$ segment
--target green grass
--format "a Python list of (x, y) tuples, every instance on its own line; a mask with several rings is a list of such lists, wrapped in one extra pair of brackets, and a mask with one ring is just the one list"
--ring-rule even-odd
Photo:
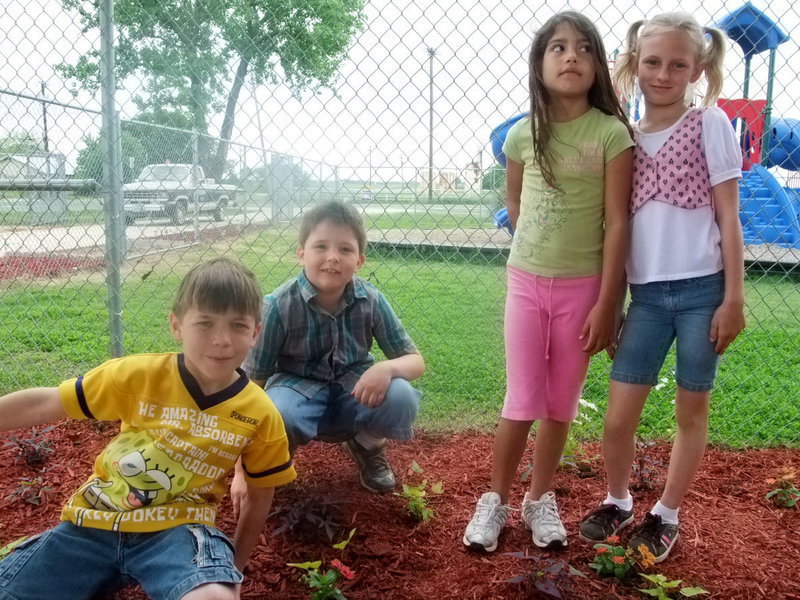
[(104, 223), (104, 212), (100, 209), (90, 210), (70, 210), (57, 214), (36, 215), (28, 212), (10, 211), (0, 213), (0, 226), (11, 226), (26, 225), (30, 226), (43, 225), (48, 225), (56, 223), (60, 226), (99, 224)]
[(76, 193), (68, 193), (62, 194), (63, 202), (63, 212), (41, 215), (28, 210), (30, 199), (25, 192), (12, 194), (8, 193), (4, 198), (0, 191), (0, 226), (14, 226), (25, 225), (32, 226), (50, 224), (55, 221), (60, 225), (67, 226), (79, 224), (95, 224), (104, 222), (104, 218), (102, 198), (93, 196), (87, 196)]
[[(434, 192), (429, 202), (427, 188), (416, 188), (396, 182), (385, 185), (376, 184), (372, 186), (373, 204), (388, 205), (398, 204), (403, 205), (465, 205), (494, 207), (500, 203), (502, 194), (494, 190), (482, 190), (478, 192), (470, 190), (439, 192)], [(353, 202), (365, 205), (370, 204), (362, 201), (362, 192), (368, 188), (367, 184), (359, 185), (354, 182), (340, 183), (338, 187), (332, 182), (308, 182), (302, 187), (290, 190), (296, 204), (304, 204), (324, 199), (334, 198), (347, 202)], [(236, 199), (239, 203), (262, 207), (270, 202), (269, 195), (263, 189), (247, 183)]]
[(376, 216), (367, 215), (364, 220), (367, 228), (383, 230), (392, 229), (402, 229), (406, 230), (417, 229), (427, 230), (438, 229), (465, 229), (484, 228), (492, 225), (490, 216), (480, 217), (472, 215), (433, 214), (425, 212), (417, 214), (410, 213), (392, 214), (383, 214)]
[[(371, 252), (360, 274), (384, 291), (425, 357), (429, 370), (417, 385), (425, 392), (419, 424), (429, 430), (489, 429), (496, 421), (502, 404), (505, 385), (502, 334), (505, 271), (502, 260), (480, 255), (432, 254), (377, 249)], [(756, 274), (747, 278), (748, 329), (724, 357), (712, 403), (710, 440), (735, 447), (798, 444), (800, 417), (800, 379), (800, 299), (796, 282), (782, 277)], [(70, 278), (46, 283), (22, 281), (0, 287), (0, 311), (3, 323), (0, 350), (0, 393), (24, 387), (53, 384), (82, 372), (109, 357), (107, 291), (101, 276), (77, 272)], [(124, 277), (124, 340), (127, 353), (178, 349), (168, 332), (167, 317), (173, 294), (188, 265), (217, 254), (217, 249), (199, 246), (178, 257), (148, 266), (129, 264)], [(292, 236), (267, 232), (235, 241), (224, 253), (237, 256), (255, 270), (265, 290), (270, 290), (298, 272)], [(601, 355), (593, 360), (583, 398), (597, 406), (598, 411), (582, 408), (580, 420), (574, 429), (577, 439), (598, 439), (607, 398), (609, 360)], [(647, 438), (667, 438), (673, 430), (674, 358), (671, 354), (662, 374), (665, 380), (663, 388), (653, 391), (639, 430)]]

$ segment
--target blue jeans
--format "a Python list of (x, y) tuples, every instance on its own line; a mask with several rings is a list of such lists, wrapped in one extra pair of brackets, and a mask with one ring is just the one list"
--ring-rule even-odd
[(656, 385), (661, 367), (672, 344), (676, 340), (676, 384), (689, 391), (704, 392), (712, 389), (720, 357), (714, 350), (714, 344), (709, 340), (712, 318), (724, 297), (724, 273), (720, 272), (713, 275), (672, 281), (662, 281), (631, 285), (631, 302), (621, 335), (610, 378), (624, 383)]
[(422, 394), (403, 379), (395, 378), (390, 383), (383, 402), (376, 407), (366, 407), (359, 403), (354, 396), (337, 383), (332, 383), (322, 388), (315, 396), (308, 398), (290, 387), (276, 386), (267, 389), (268, 394), (281, 414), (286, 430), (291, 452), (312, 440), (341, 441), (349, 438), (362, 431), (375, 437), (405, 440), (413, 438), (413, 423), (417, 415)]
[(244, 577), (235, 567), (233, 546), (225, 535), (215, 528), (203, 525), (184, 525), (152, 533), (122, 533), (76, 526), (66, 521), (23, 543), (0, 563), (0, 600), (42, 600), (48, 598), (63, 600), (88, 600), (99, 594), (109, 592), (131, 583), (139, 583), (146, 594), (156, 600), (177, 600), (201, 585), (211, 583), (240, 583)]

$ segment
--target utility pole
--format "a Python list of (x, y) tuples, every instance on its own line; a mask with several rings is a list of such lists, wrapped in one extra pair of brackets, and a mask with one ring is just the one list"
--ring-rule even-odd
[(47, 102), (45, 101), (46, 91), (46, 85), (44, 81), (41, 81), (41, 95), (42, 101), (43, 123), (43, 147), (45, 155), (45, 174), (48, 179), (51, 175), (49, 149), (48, 127), (47, 114)]
[(428, 191), (428, 202), (432, 204), (433, 190), (433, 60), (436, 53), (436, 49), (432, 47), (428, 47), (429, 63), (429, 146)]
[(49, 152), (48, 128), (47, 115), (47, 104), (44, 100), (46, 95), (46, 85), (44, 81), (41, 81), (41, 94), (42, 100), (43, 122), (43, 138), (44, 150), (47, 155)]

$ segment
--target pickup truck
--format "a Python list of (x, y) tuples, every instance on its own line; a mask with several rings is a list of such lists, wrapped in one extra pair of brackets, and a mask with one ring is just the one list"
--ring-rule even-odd
[(144, 167), (141, 173), (136, 180), (123, 186), (123, 201), (126, 224), (132, 224), (136, 218), (168, 217), (176, 225), (184, 224), (194, 212), (211, 214), (216, 221), (223, 221), (226, 206), (234, 204), (237, 186), (221, 184), (212, 179), (206, 178), (201, 166), (188, 164), (152, 164)]

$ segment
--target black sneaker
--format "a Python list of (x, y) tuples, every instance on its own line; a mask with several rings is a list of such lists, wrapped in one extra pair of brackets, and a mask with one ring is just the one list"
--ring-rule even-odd
[(601, 543), (606, 541), (608, 537), (617, 535), (620, 530), (632, 523), (634, 518), (632, 510), (628, 511), (623, 510), (614, 504), (603, 504), (585, 516), (580, 525), (579, 530), (579, 534), (582, 539), (590, 542)]
[(677, 524), (664, 523), (661, 516), (648, 513), (645, 518), (643, 523), (635, 528), (628, 543), (628, 547), (634, 551), (638, 550), (640, 545), (645, 545), (647, 548), (655, 557), (654, 562), (659, 563), (666, 559), (679, 536)]
[(363, 487), (372, 492), (383, 493), (392, 491), (396, 483), (395, 475), (386, 456), (384, 444), (371, 450), (366, 449), (352, 438), (343, 443), (343, 447), (356, 463), (360, 473), (360, 481)]

